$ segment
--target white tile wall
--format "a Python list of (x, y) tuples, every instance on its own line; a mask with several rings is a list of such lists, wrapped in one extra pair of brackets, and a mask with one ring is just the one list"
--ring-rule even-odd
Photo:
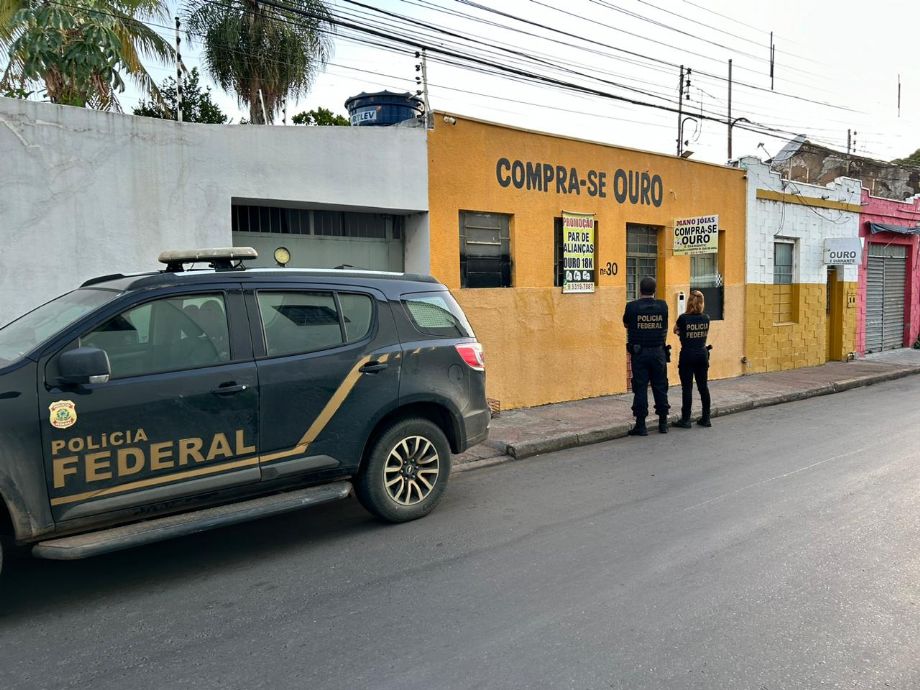
[[(860, 204), (861, 184), (857, 179), (839, 178), (825, 187), (784, 180), (756, 157), (745, 157), (740, 160), (740, 166), (747, 171), (747, 191), (746, 282), (757, 284), (769, 284), (773, 282), (773, 241), (778, 237), (797, 240), (796, 274), (794, 280), (799, 283), (826, 283), (826, 267), (823, 263), (824, 238), (858, 238), (859, 214), (854, 212), (808, 207), (797, 204), (757, 199), (757, 190), (762, 189), (820, 199), (856, 204)], [(853, 282), (857, 280), (858, 266), (845, 266), (843, 280)]]

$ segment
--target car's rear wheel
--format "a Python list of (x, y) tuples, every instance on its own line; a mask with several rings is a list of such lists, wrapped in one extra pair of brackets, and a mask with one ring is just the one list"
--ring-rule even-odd
[(391, 522), (405, 522), (425, 516), (435, 507), (446, 489), (451, 464), (449, 444), (444, 434), (437, 425), (426, 419), (411, 418), (396, 422), (379, 436), (370, 451), (355, 484), (357, 498), (367, 510), (379, 518)]

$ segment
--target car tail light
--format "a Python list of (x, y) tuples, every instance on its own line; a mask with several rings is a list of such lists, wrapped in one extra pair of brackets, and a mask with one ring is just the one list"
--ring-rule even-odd
[(484, 357), (482, 345), (478, 342), (455, 345), (457, 351), (466, 364), (472, 368), (479, 371), (484, 371)]

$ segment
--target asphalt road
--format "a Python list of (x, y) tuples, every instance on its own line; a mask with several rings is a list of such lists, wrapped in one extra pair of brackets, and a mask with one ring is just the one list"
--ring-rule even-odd
[(864, 389), (717, 419), (714, 427), (617, 441), (455, 475), (442, 506), (423, 521), (394, 527), (373, 522), (353, 501), (81, 562), (20, 561), (11, 565), (0, 586), (0, 686), (104, 688), (713, 688), (920, 687), (920, 376)]

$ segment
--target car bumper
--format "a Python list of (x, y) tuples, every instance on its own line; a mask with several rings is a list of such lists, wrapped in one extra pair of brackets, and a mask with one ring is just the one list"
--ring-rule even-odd
[(484, 410), (479, 410), (470, 413), (464, 416), (464, 421), (466, 433), (465, 443), (459, 451), (462, 452), (471, 447), (487, 440), (489, 433), (489, 427), (491, 419), (491, 410), (487, 408)]

